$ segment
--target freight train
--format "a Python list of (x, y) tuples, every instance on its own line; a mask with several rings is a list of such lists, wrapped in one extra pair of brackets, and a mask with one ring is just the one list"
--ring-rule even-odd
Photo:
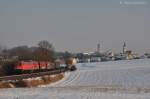
[(75, 67), (76, 61), (74, 58), (70, 58), (66, 60), (66, 64), (65, 67), (63, 67), (59, 66), (54, 63), (47, 61), (19, 61), (15, 63), (15, 72), (18, 73), (29, 73), (38, 72), (41, 71), (39, 72), (44, 71), (48, 71), (57, 69), (62, 68), (66, 68), (68, 70), (72, 71), (76, 70), (76, 65)]

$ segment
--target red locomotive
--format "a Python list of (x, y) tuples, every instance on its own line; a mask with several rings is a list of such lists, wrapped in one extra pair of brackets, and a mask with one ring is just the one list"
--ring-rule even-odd
[(18, 62), (17, 62), (15, 66), (15, 70), (19, 72), (31, 71), (34, 72), (34, 71), (38, 71), (41, 70), (39, 71), (45, 70), (54, 69), (55, 67), (54, 63), (52, 63), (48, 61), (20, 61)]

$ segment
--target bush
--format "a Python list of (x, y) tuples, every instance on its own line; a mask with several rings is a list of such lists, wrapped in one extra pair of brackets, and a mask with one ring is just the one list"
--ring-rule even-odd
[(2, 67), (2, 69), (5, 75), (11, 75), (15, 74), (15, 62), (9, 62), (5, 63)]

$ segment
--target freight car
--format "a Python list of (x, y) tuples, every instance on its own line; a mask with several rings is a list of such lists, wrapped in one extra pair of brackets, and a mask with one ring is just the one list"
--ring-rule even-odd
[(77, 69), (75, 65), (76, 65), (77, 62), (75, 58), (70, 58), (66, 60), (66, 69), (70, 70), (71, 71), (75, 71)]

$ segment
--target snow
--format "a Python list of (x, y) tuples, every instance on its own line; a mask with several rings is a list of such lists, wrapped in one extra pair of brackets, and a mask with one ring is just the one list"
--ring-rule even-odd
[(139, 59), (141, 60), (136, 60), (116, 61), (107, 62), (91, 63), (86, 63), (78, 64), (77, 66), (78, 70), (73, 72), (66, 72), (65, 74), (65, 78), (64, 78), (60, 81), (57, 82), (50, 85), (45, 86), (37, 88), (22, 88), (2, 89), (0, 91), (0, 99), (52, 99), (150, 99), (150, 60), (148, 59)]
[(0, 99), (150, 99), (150, 94), (145, 94), (147, 93), (139, 94), (141, 93), (137, 94), (121, 93), (118, 92), (114, 93), (112, 92), (108, 93), (110, 92), (104, 93), (106, 92), (101, 92), (97, 91), (97, 92), (89, 90), (77, 90), (61, 88), (34, 88), (29, 89), (9, 89), (1, 90), (0, 93)]
[(41, 80), (41, 77), (35, 77), (33, 78), (24, 79), (22, 80), (28, 81), (37, 80)]

